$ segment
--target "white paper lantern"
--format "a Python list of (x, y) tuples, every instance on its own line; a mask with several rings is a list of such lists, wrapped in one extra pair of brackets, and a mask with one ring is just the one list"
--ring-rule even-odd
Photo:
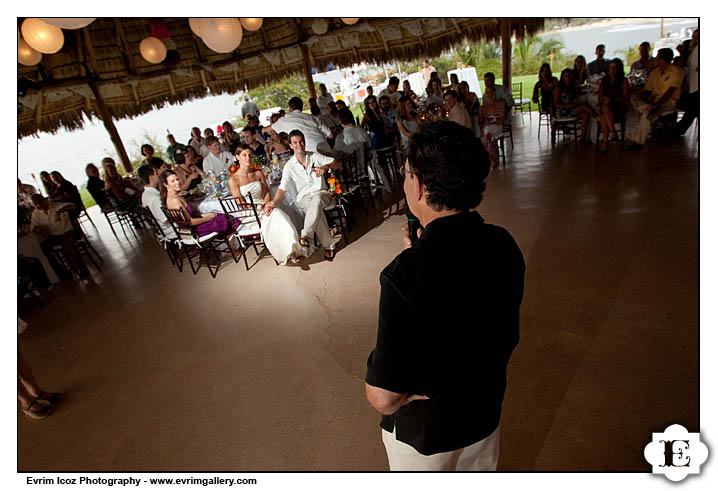
[(42, 18), (42, 20), (51, 25), (64, 29), (77, 29), (82, 28), (87, 26), (96, 20), (96, 18)]
[(43, 21), (37, 18), (26, 18), (21, 27), (22, 36), (30, 47), (41, 53), (50, 54), (58, 52), (62, 47), (64, 43), (64, 36), (60, 28), (50, 25)]
[(359, 18), (341, 18), (341, 19), (344, 23), (348, 25), (352, 25), (358, 22)]
[(243, 28), (249, 31), (256, 31), (261, 28), (263, 22), (263, 18), (240, 18), (240, 22)]
[(41, 61), (42, 54), (29, 46), (23, 39), (18, 39), (18, 63), (27, 66), (31, 66), (35, 65)]
[(242, 28), (238, 18), (203, 18), (200, 25), (200, 29), (202, 33), (202, 38), (205, 44), (212, 50), (218, 53), (228, 53), (234, 50), (240, 45), (242, 38)]
[(327, 32), (328, 27), (328, 23), (326, 19), (320, 18), (318, 18), (313, 21), (312, 26), (312, 31), (318, 35), (322, 35)]
[(140, 52), (143, 58), (148, 62), (154, 64), (160, 63), (165, 59), (167, 50), (166, 47), (162, 41), (155, 37), (150, 36), (142, 40), (139, 47)]
[(194, 34), (201, 38), (202, 37), (201, 30), (201, 18), (189, 18), (189, 24), (191, 29)]

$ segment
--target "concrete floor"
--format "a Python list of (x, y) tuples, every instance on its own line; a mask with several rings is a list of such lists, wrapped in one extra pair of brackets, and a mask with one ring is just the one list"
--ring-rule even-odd
[[(213, 280), (206, 270), (178, 272), (153, 240), (115, 239), (100, 216), (90, 238), (106, 261), (89, 284), (58, 287), (44, 308), (25, 305), (19, 310), (30, 326), (18, 341), (45, 390), (66, 392), (66, 399), (52, 416), (42, 421), (29, 420), (18, 411), (18, 470), (122, 471), (199, 470), (388, 470), (376, 413), (364, 399), (365, 361), (375, 342), (379, 272), (400, 251), (402, 215), (367, 222), (330, 264), (317, 255), (303, 267), (278, 267), (266, 256), (247, 273), (243, 264), (230, 264)], [(651, 470), (643, 457), (643, 446), (670, 423), (681, 423), (691, 432), (699, 430), (698, 305), (698, 146), (692, 132), (685, 139), (650, 143), (642, 153), (621, 152), (616, 143), (607, 156), (598, 156), (594, 147), (577, 151), (568, 142), (551, 149), (545, 136), (536, 139), (537, 115), (515, 118), (515, 148), (509, 153), (506, 167), (492, 170), (480, 211), (488, 222), (504, 226), (515, 236), (527, 263), (525, 295), (521, 311), (521, 341), (511, 360), (502, 424), (500, 470)]]

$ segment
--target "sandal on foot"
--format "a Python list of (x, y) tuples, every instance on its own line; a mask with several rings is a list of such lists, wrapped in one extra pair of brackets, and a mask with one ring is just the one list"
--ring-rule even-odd
[(300, 264), (301, 260), (301, 257), (299, 256), (291, 256), (287, 259), (291, 262), (291, 264), (297, 265), (295, 264)]
[(309, 246), (309, 238), (305, 237), (301, 237), (299, 240), (300, 245), (303, 247), (308, 248)]
[(53, 404), (60, 402), (64, 397), (64, 393), (56, 393), (40, 392), (36, 400), (42, 401), (46, 401)]
[(335, 256), (335, 252), (336, 251), (327, 249), (326, 251), (325, 249), (324, 255), (325, 259), (332, 262)]
[(27, 407), (22, 408), (22, 412), (28, 417), (32, 419), (43, 419), (51, 414), (51, 410), (49, 406), (40, 402), (40, 400), (36, 399), (30, 403)]

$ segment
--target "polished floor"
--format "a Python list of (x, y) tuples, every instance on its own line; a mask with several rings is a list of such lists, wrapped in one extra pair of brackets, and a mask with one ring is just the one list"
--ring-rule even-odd
[[(242, 264), (230, 264), (213, 280), (207, 271), (179, 273), (152, 239), (114, 238), (101, 216), (90, 237), (106, 262), (87, 285), (58, 286), (44, 308), (24, 304), (19, 311), (30, 325), (18, 341), (45, 390), (64, 391), (67, 399), (44, 421), (29, 420), (18, 411), (18, 470), (139, 470), (388, 470), (376, 413), (364, 399), (363, 384), (366, 359), (375, 342), (379, 272), (401, 250), (400, 227), (406, 220), (395, 212), (366, 222), (330, 264), (318, 254), (302, 267), (278, 267), (265, 256), (248, 273)], [(537, 114), (515, 118), (514, 151), (508, 146), (507, 165), (491, 171), (480, 211), (487, 221), (506, 227), (515, 236), (527, 263), (525, 295), (521, 310), (521, 341), (512, 358), (502, 424), (500, 470), (651, 470), (642, 453), (653, 432), (678, 422), (691, 431), (699, 430), (699, 299), (698, 144), (692, 130), (686, 138), (649, 143), (643, 152), (629, 153), (615, 143), (606, 156), (598, 156), (594, 147), (576, 150), (569, 141), (551, 148), (545, 133), (537, 139)]]

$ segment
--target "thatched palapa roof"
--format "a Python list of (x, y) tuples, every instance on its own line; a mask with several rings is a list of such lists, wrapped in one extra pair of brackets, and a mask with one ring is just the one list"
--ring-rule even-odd
[[(169, 28), (170, 36), (164, 43), (180, 53), (180, 63), (173, 67), (145, 62), (139, 52), (139, 43), (151, 34), (150, 18), (99, 18), (85, 29), (64, 30), (65, 44), (57, 54), (44, 55), (40, 64), (32, 67), (18, 66), (19, 90), (26, 94), (18, 99), (18, 138), (31, 135), (39, 131), (54, 132), (63, 127), (71, 130), (83, 127), (83, 113), (91, 118), (99, 115), (87, 78), (86, 67), (94, 75), (98, 89), (114, 119), (137, 116), (156, 108), (214, 94), (233, 93), (305, 71), (301, 46), (306, 46), (312, 66), (322, 67), (330, 62), (340, 66), (360, 62), (401, 61), (433, 57), (463, 41), (496, 40), (500, 37), (501, 19), (494, 18), (365, 18), (350, 27), (337, 18), (327, 18), (329, 25), (326, 33), (317, 36), (312, 30), (313, 18), (265, 18), (260, 30), (252, 32), (245, 30), (241, 45), (229, 54), (214, 53), (191, 31), (187, 18), (166, 18), (161, 21)], [(520, 38), (543, 28), (543, 18), (511, 18), (512, 34)]]

